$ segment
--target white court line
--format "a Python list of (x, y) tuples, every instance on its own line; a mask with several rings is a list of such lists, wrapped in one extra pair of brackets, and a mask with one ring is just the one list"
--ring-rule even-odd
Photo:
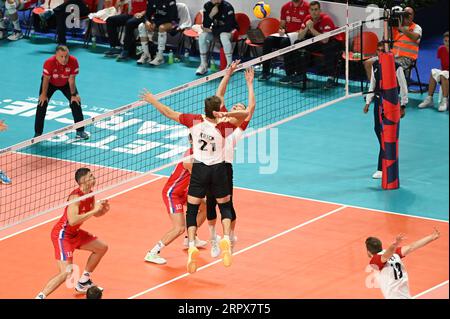
[[(0, 242), (7, 239), (15, 236), (20, 234), (38, 227), (60, 218), (63, 215), (58, 216), (50, 219), (24, 229), (15, 233), (6, 236), (2, 238), (0, 238)], [(120, 192), (114, 194), (110, 196), (106, 197), (106, 199), (110, 199), (117, 196), (121, 195), (135, 189), (159, 180), (163, 178), (162, 176), (158, 176), (158, 177), (140, 184), (124, 190)]]
[(429, 289), (418, 294), (412, 297), (414, 298), (412, 299), (416, 299), (432, 291), (445, 285), (449, 283), (449, 280), (447, 280)]
[[(366, 207), (357, 206), (328, 201), (320, 200), (309, 198), (299, 196), (289, 195), (272, 192), (253, 189), (241, 187), (235, 187), (233, 188), (268, 194), (291, 198), (298, 199), (308, 200), (321, 203), (340, 205), (344, 205), (350, 208), (353, 208), (374, 211), (384, 213), (397, 215), (409, 217), (434, 221), (448, 223), (450, 222), (447, 220), (436, 219), (427, 217), (411, 215), (410, 214), (400, 213), (389, 211), (382, 210)], [(163, 176), (158, 174), (154, 174), (158, 176)]]
[[(329, 216), (346, 208), (348, 206), (343, 206), (329, 212), (302, 223), (296, 226), (275, 235), (254, 244), (238, 251), (232, 255), (235, 256), (254, 248), (266, 243), (272, 240), (282, 236), (307, 225), (324, 218)], [(134, 299), (155, 290), (174, 282), (186, 277), (189, 276), (189, 272), (179, 276), (148, 289), (132, 296), (127, 299)], [(222, 261), (221, 259), (215, 261), (198, 268), (197, 272), (210, 267)]]
[[(283, 194), (279, 193), (266, 191), (255, 189), (235, 186), (232, 188), (238, 189), (273, 195), (290, 198), (297, 199), (307, 200), (320, 203), (330, 204), (342, 206), (346, 206), (350, 208), (354, 208), (358, 209), (367, 210), (378, 212), (403, 216), (408, 217), (421, 219), (435, 221), (440, 222), (449, 223), (449, 221), (445, 220), (430, 218), (429, 217), (417, 216), (408, 214), (382, 210), (366, 207), (357, 206), (346, 204), (335, 202), (321, 200), (310, 198), (292, 195)], [(168, 176), (160, 174), (153, 174), (153, 175), (167, 178)]]

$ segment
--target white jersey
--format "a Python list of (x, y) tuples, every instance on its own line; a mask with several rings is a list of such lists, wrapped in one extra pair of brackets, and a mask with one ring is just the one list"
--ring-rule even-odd
[(249, 122), (248, 121), (244, 121), (241, 125), (241, 126), (237, 127), (235, 131), (226, 138), (225, 143), (225, 162), (229, 163), (233, 163), (234, 157), (234, 151), (237, 144), (242, 137), (247, 127)]
[(386, 299), (411, 299), (409, 287), (408, 275), (401, 258), (403, 258), (400, 246), (386, 263), (381, 263), (381, 257), (385, 251), (383, 251), (372, 257), (370, 264), (377, 266), (379, 272), (380, 270), (378, 279), (381, 291)]
[(187, 114), (181, 114), (179, 119), (180, 123), (188, 127), (192, 136), (193, 142), (193, 156), (196, 161), (201, 162), (208, 166), (224, 162), (225, 160), (225, 138), (231, 134), (232, 134), (236, 127), (230, 123), (226, 122), (215, 124), (205, 119), (205, 117), (201, 115)]

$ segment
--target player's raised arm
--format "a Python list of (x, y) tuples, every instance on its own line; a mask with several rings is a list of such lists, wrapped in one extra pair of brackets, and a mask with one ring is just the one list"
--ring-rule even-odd
[(242, 121), (246, 119), (248, 117), (249, 113), (247, 110), (239, 110), (241, 111), (223, 112), (218, 112), (214, 111), (213, 114), (216, 118), (225, 118), (223, 117), (234, 118), (238, 120), (238, 121)]
[(251, 67), (247, 69), (246, 70), (244, 74), (246, 80), (248, 91), (248, 106), (247, 110), (249, 114), (245, 120), (250, 121), (254, 113), (256, 104), (253, 81), (254, 79), (254, 69)]
[(161, 103), (152, 93), (145, 89), (144, 90), (140, 95), (140, 98), (148, 103), (152, 105), (163, 115), (168, 118), (180, 123), (179, 116), (180, 118), (181, 113), (173, 110), (169, 107)]
[(240, 60), (235, 60), (237, 61), (233, 61), (231, 65), (226, 69), (226, 72), (219, 85), (216, 92), (216, 96), (217, 96), (221, 99), (222, 103), (223, 106), (224, 104), (224, 98), (226, 91), (226, 89), (230, 79), (237, 67), (240, 62)]
[(384, 263), (388, 261), (392, 256), (399, 245), (404, 238), (404, 236), (403, 234), (399, 234), (395, 239), (395, 240), (384, 253), (381, 257), (381, 262)]
[(423, 247), (433, 241), (438, 239), (440, 237), (440, 233), (438, 229), (434, 227), (434, 230), (432, 234), (425, 237), (417, 241), (416, 241), (409, 245), (403, 246), (401, 252), (403, 256), (405, 256), (418, 249)]

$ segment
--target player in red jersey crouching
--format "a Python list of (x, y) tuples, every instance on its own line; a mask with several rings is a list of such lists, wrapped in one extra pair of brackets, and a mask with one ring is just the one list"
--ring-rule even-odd
[[(98, 217), (102, 216), (109, 211), (109, 205), (107, 200), (95, 202), (94, 196), (92, 196), (68, 205), (65, 210), (63, 215), (52, 229), (51, 237), (54, 247), (59, 273), (49, 281), (45, 287), (36, 297), (36, 299), (44, 299), (69, 278), (73, 270), (73, 254), (75, 249), (86, 250), (91, 252), (82, 276), (75, 286), (75, 290), (80, 293), (86, 293), (87, 289), (94, 285), (89, 275), (93, 272), (108, 249), (107, 245), (101, 241), (95, 236), (79, 228), (83, 223), (93, 216)], [(68, 196), (68, 201), (72, 201), (87, 194), (91, 193), (95, 183), (95, 178), (88, 168), (79, 168), (75, 174), (75, 179), (79, 186)]]

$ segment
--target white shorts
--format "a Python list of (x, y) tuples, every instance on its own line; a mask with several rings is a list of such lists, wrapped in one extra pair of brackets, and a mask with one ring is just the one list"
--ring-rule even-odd
[(449, 78), (449, 71), (443, 71), (439, 69), (432, 69), (431, 72), (431, 74), (434, 80), (438, 83), (440, 83), (441, 79), (441, 75), (442, 76), (448, 80)]

